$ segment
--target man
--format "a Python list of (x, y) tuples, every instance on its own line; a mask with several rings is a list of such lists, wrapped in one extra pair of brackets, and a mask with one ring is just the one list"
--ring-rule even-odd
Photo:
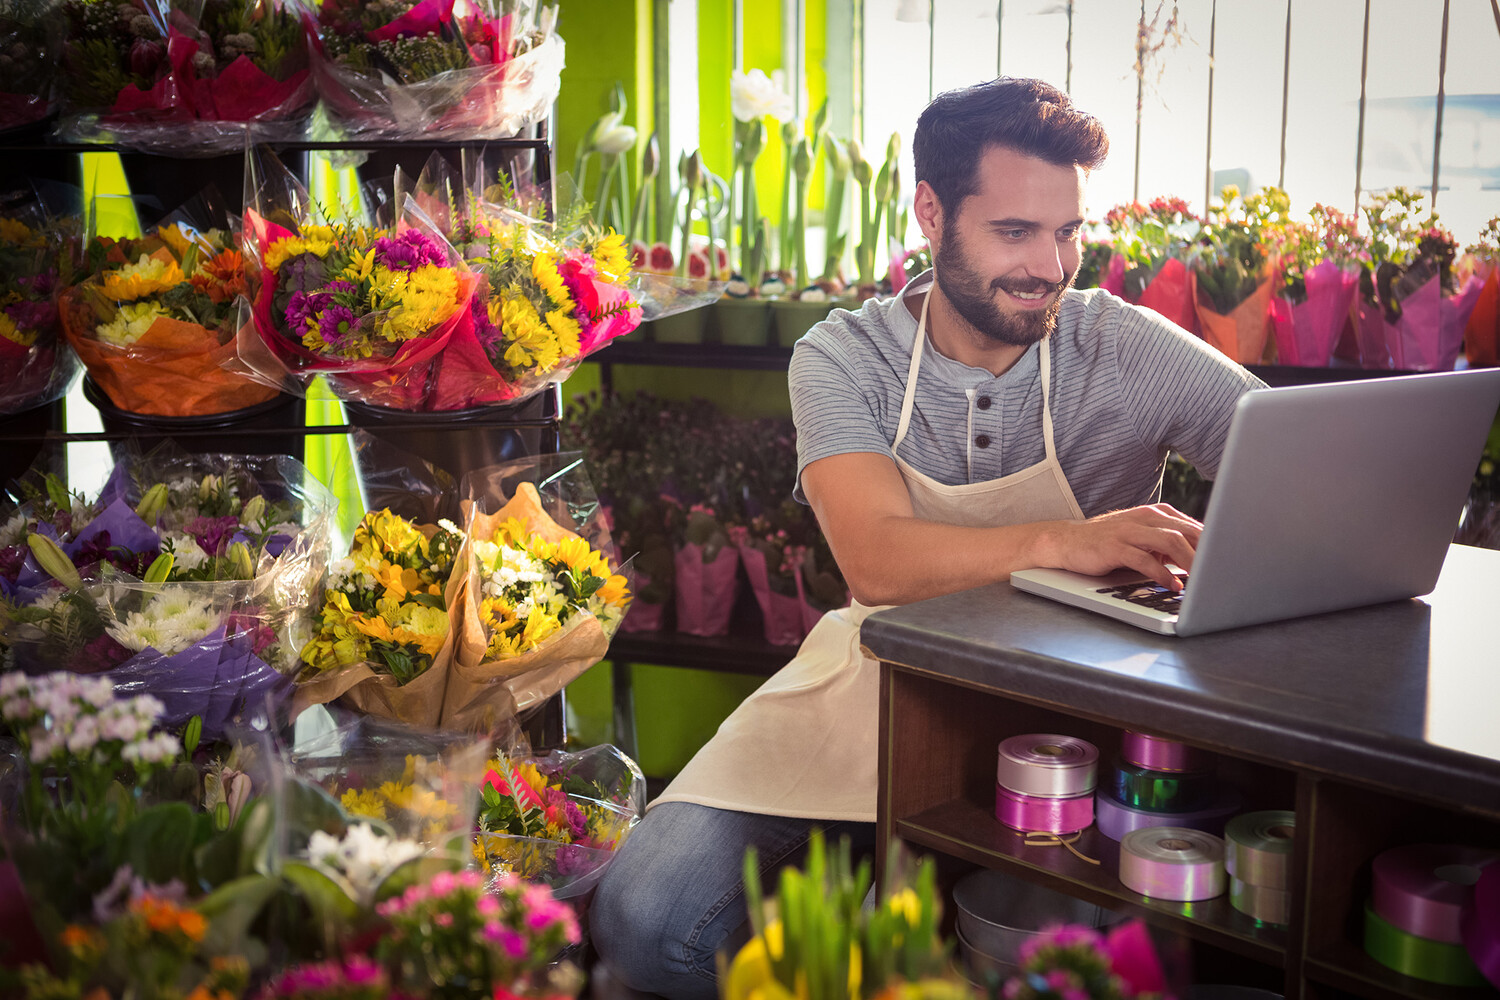
[(1168, 448), (1179, 450), (1209, 479), (1216, 470), (1236, 399), (1259, 383), (1251, 374), (1161, 317), (1100, 292), (1069, 290), (1079, 264), (1086, 180), (1108, 153), (1103, 128), (1055, 88), (1036, 80), (1004, 79), (939, 96), (922, 114), (914, 134), (915, 215), (933, 251), (934, 268), (893, 299), (867, 303), (859, 314), (836, 312), (797, 343), (789, 373), (799, 455), (798, 497), (811, 504), (855, 598), (852, 607), (826, 615), (790, 662), (738, 708), (658, 800), (605, 875), (590, 921), (600, 956), (617, 976), (635, 988), (688, 999), (714, 997), (714, 950), (736, 948), (747, 936), (739, 865), (746, 845), (756, 844), (767, 884), (781, 865), (796, 862), (813, 825), (871, 840), (876, 797), (878, 669), (859, 652), (858, 625), (871, 610), (1003, 580), (1022, 567), (1055, 567), (1095, 574), (1126, 566), (1177, 590), (1168, 562), (1190, 569), (1202, 524), (1155, 500)]

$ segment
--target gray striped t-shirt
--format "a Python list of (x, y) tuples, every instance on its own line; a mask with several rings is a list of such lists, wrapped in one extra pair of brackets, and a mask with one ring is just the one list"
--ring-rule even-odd
[[(1264, 383), (1220, 352), (1150, 310), (1133, 306), (1099, 289), (1066, 292), (1055, 331), (1051, 336), (1051, 404), (1057, 453), (1073, 494), (1087, 517), (1156, 500), (1168, 448), (1182, 453), (1206, 479), (1214, 478), (1238, 396)], [(800, 472), (817, 459), (855, 451), (891, 455), (917, 323), (904, 300), (931, 284), (925, 275), (912, 282), (899, 297), (867, 301), (858, 314), (838, 309), (796, 343), (789, 371), (791, 403), (797, 432), (798, 484), (793, 495), (804, 503)], [(1043, 460), (1039, 350), (1035, 345), (999, 378), (939, 354), (926, 339), (910, 426), (899, 450), (902, 458), (927, 476), (948, 485), (989, 481), (1020, 471)]]

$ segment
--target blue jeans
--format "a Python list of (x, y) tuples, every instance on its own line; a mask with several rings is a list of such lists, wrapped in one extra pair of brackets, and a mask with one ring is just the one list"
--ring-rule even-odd
[(801, 864), (812, 828), (822, 827), (830, 846), (845, 834), (850, 837), (856, 858), (873, 850), (874, 824), (821, 822), (718, 809), (673, 801), (653, 808), (630, 834), (608, 868), (590, 906), (588, 920), (592, 942), (610, 973), (631, 988), (680, 1000), (715, 1000), (717, 994), (716, 953), (723, 949), (727, 961), (751, 937), (742, 881), (744, 850), (752, 844), (757, 848), (762, 885), (768, 895), (775, 893), (781, 867)]

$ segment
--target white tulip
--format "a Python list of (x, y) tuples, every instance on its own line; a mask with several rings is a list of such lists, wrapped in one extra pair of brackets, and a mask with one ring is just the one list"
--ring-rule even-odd
[(605, 154), (620, 154), (633, 148), (637, 140), (637, 132), (634, 127), (623, 124), (619, 112), (612, 112), (601, 118), (596, 128), (593, 146), (599, 152)]
[(747, 74), (737, 71), (732, 74), (730, 87), (732, 112), (737, 121), (748, 122), (768, 114), (779, 121), (790, 118), (794, 112), (792, 97), (783, 91), (761, 69), (753, 69)]

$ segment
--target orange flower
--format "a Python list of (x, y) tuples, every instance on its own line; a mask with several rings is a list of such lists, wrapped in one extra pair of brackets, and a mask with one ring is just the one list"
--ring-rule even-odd
[(149, 895), (144, 895), (131, 902), (130, 910), (143, 916), (151, 930), (161, 934), (180, 933), (192, 941), (200, 941), (206, 933), (207, 925), (203, 916), (195, 911), (179, 907), (172, 902)]
[(60, 935), (61, 944), (70, 951), (75, 952), (93, 950), (102, 947), (102, 941), (99, 934), (95, 930), (82, 926), (69, 924)]
[(246, 292), (243, 258), (240, 251), (226, 250), (203, 262), (190, 279), (192, 285), (216, 303), (222, 303)]

